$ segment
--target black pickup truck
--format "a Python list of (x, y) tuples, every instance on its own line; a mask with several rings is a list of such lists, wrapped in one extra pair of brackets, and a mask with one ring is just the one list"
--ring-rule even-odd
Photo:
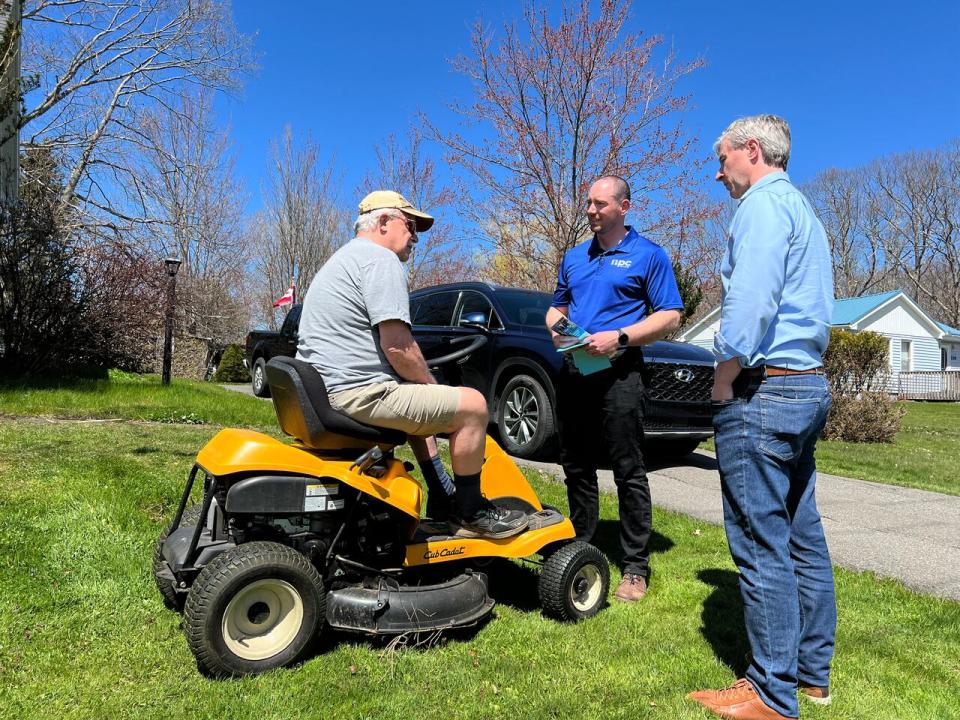
[(251, 331), (246, 335), (244, 364), (251, 373), (253, 393), (259, 397), (269, 397), (270, 389), (266, 381), (265, 368), (267, 362), (274, 356), (294, 356), (297, 350), (298, 330), (302, 306), (296, 303), (288, 312), (279, 332), (269, 331)]

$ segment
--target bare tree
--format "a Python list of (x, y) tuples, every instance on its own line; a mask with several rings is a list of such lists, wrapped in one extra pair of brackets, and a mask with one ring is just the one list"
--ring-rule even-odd
[[(468, 122), (489, 130), (481, 142), (473, 142), (456, 132), (445, 132), (424, 117), (431, 136), (446, 146), (448, 160), (461, 168), (484, 195), (463, 204), (463, 210), (478, 226), (494, 249), (487, 267), (503, 270), (512, 283), (538, 287), (551, 284), (563, 254), (589, 233), (584, 211), (590, 182), (602, 174), (617, 173), (633, 185), (634, 225), (643, 232), (667, 230), (681, 221), (678, 209), (697, 182), (700, 163), (690, 156), (694, 140), (686, 135), (681, 119), (690, 99), (676, 91), (680, 79), (705, 65), (702, 60), (678, 64), (672, 50), (662, 51), (663, 38), (625, 31), (630, 3), (601, 0), (597, 20), (591, 20), (591, 2), (563, 4), (561, 23), (552, 26), (545, 11), (529, 4), (524, 11), (525, 33), (510, 23), (503, 28), (503, 38), (496, 47), (494, 34), (478, 22), (473, 28), (471, 56), (456, 58), (454, 67), (474, 82), (475, 101), (451, 107)], [(712, 206), (695, 211), (706, 219)]]
[(335, 162), (331, 159), (325, 166), (321, 164), (318, 148), (309, 136), (300, 146), (295, 142), (292, 129), (287, 126), (279, 142), (272, 142), (269, 161), (269, 184), (265, 196), (265, 208), (252, 222), (247, 234), (254, 254), (254, 263), (260, 287), (258, 310), (272, 324), (276, 324), (271, 302), (285, 291), (292, 278), (303, 293), (321, 266), (338, 247), (350, 237), (350, 214), (341, 208), (336, 191)]
[(872, 166), (872, 180), (877, 194), (882, 201), (878, 206), (886, 253), (906, 281), (906, 289), (933, 314), (954, 325), (960, 322), (960, 141), (955, 141), (945, 147), (934, 151), (914, 152), (891, 157)]
[(869, 189), (869, 177), (864, 168), (852, 170), (829, 169), (817, 175), (803, 190), (814, 206), (827, 234), (833, 260), (835, 292), (840, 297), (855, 297), (879, 290), (890, 274), (884, 251), (879, 222), (877, 198)]
[(375, 148), (378, 163), (377, 172), (367, 176), (357, 194), (361, 196), (376, 189), (392, 189), (398, 191), (419, 208), (435, 216), (436, 220), (430, 231), (420, 236), (407, 265), (410, 289), (467, 279), (477, 275), (471, 250), (464, 247), (466, 241), (457, 237), (454, 227), (448, 219), (455, 197), (453, 190), (439, 185), (436, 177), (434, 161), (423, 152), (422, 133), (418, 128), (411, 128), (402, 143), (392, 134), (380, 145)]
[(178, 306), (183, 314), (183, 329), (206, 340), (212, 352), (240, 339), (249, 325), (249, 298), (245, 296), (245, 268), (252, 254), (242, 234), (245, 193), (234, 172), (234, 162), (228, 129), (219, 129), (212, 108), (212, 92), (206, 88), (194, 93), (183, 93), (172, 106), (153, 109), (142, 117), (138, 128), (148, 142), (142, 153), (136, 181), (141, 202), (152, 221), (142, 234), (154, 257), (175, 256), (183, 261), (180, 273)]
[(128, 160), (132, 151), (151, 144), (136, 119), (145, 108), (160, 106), (175, 112), (176, 100), (185, 86), (225, 89), (237, 87), (240, 75), (251, 67), (248, 39), (237, 32), (231, 19), (229, 0), (24, 0), (23, 21), (27, 31), (23, 59), (24, 76), (36, 79), (37, 93), (18, 121), (26, 143), (49, 145), (67, 169), (60, 202), (82, 208), (90, 219), (99, 215), (105, 224), (144, 221), (149, 218), (136, 205), (138, 198), (126, 196), (125, 190), (137, 187)]
[(931, 314), (950, 324), (960, 323), (960, 162), (960, 141), (956, 140), (939, 149), (906, 153), (879, 158), (866, 166), (849, 170), (830, 170), (820, 174), (804, 189), (817, 209), (831, 244), (837, 295), (851, 297), (884, 290), (902, 289), (909, 293)]

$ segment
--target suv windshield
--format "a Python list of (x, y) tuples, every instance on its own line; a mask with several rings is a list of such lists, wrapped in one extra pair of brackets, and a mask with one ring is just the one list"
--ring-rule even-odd
[(552, 295), (544, 292), (519, 290), (499, 290), (495, 293), (502, 306), (509, 321), (513, 323), (528, 327), (545, 327), (545, 315), (551, 303)]

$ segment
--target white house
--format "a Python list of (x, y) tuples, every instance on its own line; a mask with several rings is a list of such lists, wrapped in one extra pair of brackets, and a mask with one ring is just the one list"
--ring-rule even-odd
[[(887, 293), (837, 300), (834, 305), (831, 322), (834, 327), (852, 332), (873, 331), (889, 338), (888, 356), (891, 372), (891, 389), (895, 391), (898, 375), (905, 372), (916, 373), (941, 370), (960, 371), (960, 330), (935, 321), (907, 295), (901, 291), (892, 291)], [(719, 330), (721, 308), (717, 307), (681, 333), (678, 339), (710, 349), (713, 345), (714, 334)]]

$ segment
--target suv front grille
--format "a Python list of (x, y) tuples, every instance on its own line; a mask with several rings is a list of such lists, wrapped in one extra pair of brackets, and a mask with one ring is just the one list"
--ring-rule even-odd
[(646, 364), (646, 372), (644, 376), (647, 397), (651, 400), (676, 402), (709, 403), (713, 386), (714, 370), (713, 366), (705, 365), (677, 364), (655, 362)]

